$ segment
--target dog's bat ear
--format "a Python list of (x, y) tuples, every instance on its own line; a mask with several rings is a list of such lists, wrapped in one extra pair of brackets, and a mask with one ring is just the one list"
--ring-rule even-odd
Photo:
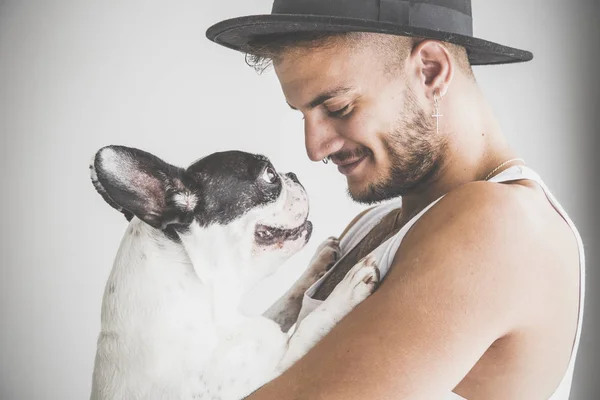
[(99, 153), (96, 153), (92, 158), (89, 166), (90, 172), (90, 176), (93, 184), (96, 190), (109, 205), (124, 215), (128, 222), (134, 217), (134, 214), (127, 210), (122, 207), (113, 200), (108, 194), (106, 190), (103, 185), (99, 182), (98, 177), (96, 170), (96, 159)]
[(193, 212), (199, 199), (183, 183), (184, 170), (171, 165), (151, 154), (144, 151), (122, 146), (107, 146), (102, 148), (94, 155), (90, 168), (92, 182), (98, 192), (109, 205), (123, 213), (128, 220), (132, 219), (134, 215), (155, 228), (163, 229), (172, 224), (189, 224), (193, 218)]

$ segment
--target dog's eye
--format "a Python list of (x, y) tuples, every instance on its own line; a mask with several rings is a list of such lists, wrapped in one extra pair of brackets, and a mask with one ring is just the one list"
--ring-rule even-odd
[(278, 179), (278, 175), (276, 173), (271, 167), (267, 167), (264, 171), (262, 177), (263, 180), (270, 184), (272, 184), (276, 183)]

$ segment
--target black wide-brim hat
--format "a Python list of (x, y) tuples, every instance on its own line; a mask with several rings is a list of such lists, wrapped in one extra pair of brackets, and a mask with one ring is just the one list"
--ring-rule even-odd
[(474, 37), (471, 0), (278, 0), (274, 0), (271, 14), (247, 16), (224, 20), (210, 27), (206, 33), (207, 38), (216, 43), (235, 50), (245, 52), (248, 44), (252, 39), (265, 35), (311, 32), (337, 33), (346, 32), (369, 32), (439, 40), (462, 46), (466, 48), (471, 65), (505, 64), (530, 61), (534, 56), (531, 52), (510, 47)]

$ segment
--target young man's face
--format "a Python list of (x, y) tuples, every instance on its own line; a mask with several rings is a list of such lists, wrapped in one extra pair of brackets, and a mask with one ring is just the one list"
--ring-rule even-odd
[(436, 133), (435, 122), (423, 92), (419, 94), (418, 75), (410, 71), (410, 63), (392, 66), (381, 51), (377, 52), (367, 45), (350, 46), (342, 39), (336, 39), (335, 45), (314, 49), (300, 49), (285, 53), (274, 65), (287, 102), (291, 107), (300, 111), (304, 117), (306, 150), (310, 160), (319, 161), (329, 156), (347, 178), (349, 193), (354, 200), (367, 203), (375, 202), (405, 194), (418, 186), (434, 174), (442, 155), (443, 141)]

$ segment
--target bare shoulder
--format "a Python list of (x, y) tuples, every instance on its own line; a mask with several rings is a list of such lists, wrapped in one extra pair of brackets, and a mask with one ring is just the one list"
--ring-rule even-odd
[[(449, 193), (420, 218), (404, 240), (407, 244), (404, 248), (417, 250), (432, 243), (444, 247), (445, 251), (450, 250), (448, 246), (460, 244), (486, 245), (480, 250), (488, 250), (493, 247), (520, 245), (524, 240), (530, 245), (540, 241), (540, 236), (532, 234), (540, 228), (538, 219), (540, 200), (540, 195), (535, 189), (518, 185), (497, 184), (485, 182), (474, 182), (465, 185)], [(466, 251), (466, 248), (452, 250)]]
[(531, 393), (533, 397), (549, 395), (561, 379), (570, 359), (573, 342), (576, 334), (580, 291), (579, 258), (577, 241), (569, 226), (548, 201), (543, 190), (533, 183), (524, 182), (504, 184), (484, 182), (468, 184), (448, 194), (426, 213), (406, 236), (395, 257), (393, 266), (380, 289), (395, 314), (414, 312), (418, 330), (452, 327), (453, 331), (443, 330), (444, 334), (436, 338), (434, 333), (420, 340), (432, 346), (440, 342), (452, 350), (453, 362), (447, 361), (447, 367), (461, 366), (467, 377), (456, 389), (467, 397), (495, 398), (491, 393), (504, 393), (498, 398), (510, 398), (518, 391)]
[(515, 250), (528, 248), (528, 254), (553, 240), (551, 235), (556, 232), (547, 228), (563, 228), (563, 232), (569, 232), (568, 226), (548, 201), (542, 189), (531, 183), (521, 184), (503, 184), (484, 182), (474, 182), (465, 185), (449, 193), (427, 212), (423, 216), (407, 236), (406, 240), (414, 245), (405, 247), (417, 249), (429, 241), (434, 241), (442, 247), (447, 240), (450, 244), (467, 242), (483, 246), (482, 250), (501, 249), (505, 245)]
[[(400, 267), (389, 275), (396, 275), (400, 280), (416, 282), (421, 279), (434, 279), (439, 282), (451, 282), (458, 293), (462, 291), (466, 298), (489, 300), (489, 304), (502, 304), (502, 309), (509, 309), (511, 303), (516, 305), (531, 304), (531, 309), (521, 306), (515, 308), (515, 315), (507, 316), (511, 321), (505, 321), (508, 325), (530, 319), (532, 314), (539, 312), (539, 305), (530, 300), (539, 298), (541, 304), (545, 300), (542, 294), (548, 293), (554, 283), (573, 276), (570, 265), (575, 267), (577, 248), (575, 239), (568, 226), (547, 200), (542, 190), (534, 184), (529, 182), (506, 184), (483, 182), (472, 182), (449, 193), (425, 214), (421, 218), (406, 236), (395, 257), (394, 265)], [(480, 290), (479, 295), (470, 297)], [(541, 275), (549, 279), (540, 279)]]

